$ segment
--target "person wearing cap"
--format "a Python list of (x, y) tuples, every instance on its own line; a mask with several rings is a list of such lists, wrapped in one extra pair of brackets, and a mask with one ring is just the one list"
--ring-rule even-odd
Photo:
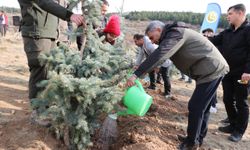
[(115, 43), (116, 38), (118, 38), (119, 37), (121, 33), (120, 28), (120, 21), (119, 16), (115, 15), (112, 15), (109, 20), (106, 26), (103, 31), (99, 33), (100, 38), (101, 36), (105, 36), (105, 38), (103, 42), (103, 43), (107, 43), (107, 42), (111, 44), (112, 45), (116, 44)]
[(182, 150), (193, 149), (197, 149), (203, 144), (203, 139), (206, 135), (207, 131), (209, 112), (211, 101), (224, 75), (229, 71), (229, 67), (226, 61), (215, 46), (206, 38), (199, 33), (186, 27), (184, 23), (165, 24), (159, 21), (153, 21), (146, 27), (146, 34), (152, 42), (159, 45), (159, 46), (139, 67), (127, 81), (127, 86), (133, 86), (136, 79), (143, 77), (144, 74), (149, 72), (167, 59), (170, 59), (178, 69), (189, 76), (197, 82), (192, 96), (189, 101), (188, 106), (189, 113), (188, 118), (187, 137), (182, 138), (182, 142), (179, 148)]
[[(217, 113), (217, 107), (216, 109), (217, 99), (217, 92), (216, 94), (212, 100), (210, 109), (210, 113)], [(214, 32), (213, 29), (209, 28), (207, 28), (202, 31), (203, 36), (209, 38), (209, 37), (213, 37), (214, 36)], [(218, 50), (221, 50), (218, 48), (217, 46)]]
[[(41, 65), (39, 61), (39, 56), (41, 52), (49, 51), (56, 46), (55, 42), (58, 37), (58, 18), (68, 21), (72, 21), (78, 25), (85, 24), (83, 16), (75, 14), (65, 8), (61, 6), (53, 0), (41, 0), (37, 1), (33, 0), (18, 0), (21, 9), (22, 21), (20, 28), (23, 39), (24, 46), (24, 50), (26, 54), (29, 68), (30, 72), (29, 85), (29, 98), (30, 100), (37, 97), (38, 92), (42, 90), (41, 88), (37, 87), (37, 83), (43, 80), (47, 79), (47, 70), (46, 65)], [(36, 109), (34, 109), (31, 116), (34, 121), (40, 125), (44, 126), (48, 126), (50, 122), (43, 120), (37, 120), (36, 118), (37, 114)]]
[[(231, 134), (228, 138), (230, 141), (237, 142), (241, 140), (247, 128), (249, 120), (249, 116), (248, 95), (250, 75), (250, 23), (246, 16), (246, 7), (242, 4), (237, 4), (229, 8), (227, 12), (227, 19), (230, 25), (231, 26), (220, 33), (216, 36), (209, 38), (212, 43), (216, 46), (220, 46), (222, 54), (227, 61), (230, 67), (230, 71), (225, 77), (222, 82), (223, 92), (223, 101), (225, 105), (226, 110), (229, 121), (229, 125), (224, 126), (217, 128), (222, 132)], [(238, 80), (241, 81), (246, 82), (246, 84), (239, 83)]]
[(202, 31), (203, 36), (207, 37), (211, 37), (214, 36), (214, 32), (213, 29), (209, 28), (207, 28)]

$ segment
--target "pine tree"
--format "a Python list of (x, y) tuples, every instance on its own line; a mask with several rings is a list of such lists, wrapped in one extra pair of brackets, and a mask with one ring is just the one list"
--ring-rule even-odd
[(48, 53), (40, 54), (40, 60), (41, 64), (45, 64), (49, 71), (48, 79), (41, 82), (38, 86), (44, 89), (37, 98), (32, 100), (32, 107), (38, 109), (41, 118), (44, 117), (48, 117), (52, 119), (52, 128), (55, 132), (58, 138), (63, 138), (67, 145), (69, 145), (71, 149), (77, 149), (81, 150), (92, 145), (91, 137), (94, 133), (95, 129), (99, 127), (99, 124), (97, 119), (100, 114), (107, 113), (113, 110), (115, 105), (122, 99), (123, 92), (121, 88), (118, 87), (118, 83), (125, 79), (129, 68), (131, 68), (132, 62), (131, 57), (126, 55), (121, 38), (119, 39), (113, 47), (109, 43), (103, 44), (104, 37), (99, 38), (99, 36), (93, 28), (93, 26), (99, 23), (101, 1), (97, 0), (93, 0), (91, 1), (85, 1), (84, 6), (85, 18), (88, 26), (83, 30), (86, 37), (86, 43), (82, 51), (78, 51), (71, 49), (64, 45), (62, 45), (52, 50)]

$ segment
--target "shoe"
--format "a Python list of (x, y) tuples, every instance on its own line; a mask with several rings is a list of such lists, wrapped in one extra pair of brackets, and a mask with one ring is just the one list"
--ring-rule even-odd
[(185, 78), (182, 78), (182, 77), (177, 80), (181, 81), (185, 81)]
[(148, 89), (155, 90), (156, 89), (155, 86), (151, 85), (148, 87), (147, 86)]
[(191, 84), (192, 82), (192, 80), (189, 80), (185, 82)]
[(51, 119), (47, 118), (39, 118), (38, 114), (36, 110), (33, 110), (31, 114), (31, 115), (30, 119), (32, 124), (36, 124), (43, 127), (49, 127), (53, 124), (51, 124)]
[[(183, 143), (187, 138), (187, 136), (181, 135), (177, 135), (177, 139), (181, 142)], [(201, 147), (203, 143), (203, 140), (199, 140), (199, 147)]]
[(234, 128), (230, 125), (228, 125), (224, 127), (219, 127), (218, 130), (225, 133), (233, 133), (234, 132)]
[(229, 118), (227, 118), (222, 120), (219, 122), (226, 124), (230, 123), (229, 120)]
[(191, 144), (186, 141), (185, 141), (179, 145), (179, 150), (199, 150), (199, 145), (197, 144)]
[(230, 141), (235, 142), (239, 142), (242, 138), (243, 134), (240, 133), (236, 131), (232, 133), (228, 138)]
[(155, 81), (157, 82), (155, 83), (162, 84), (162, 82), (160, 81)]
[(217, 113), (217, 108), (212, 106), (210, 108), (210, 113)]
[(180, 142), (184, 142), (187, 138), (187, 136), (181, 135), (179, 135), (181, 134), (177, 135), (177, 138)]
[(172, 95), (170, 94), (166, 94), (165, 97), (167, 99), (172, 99)]

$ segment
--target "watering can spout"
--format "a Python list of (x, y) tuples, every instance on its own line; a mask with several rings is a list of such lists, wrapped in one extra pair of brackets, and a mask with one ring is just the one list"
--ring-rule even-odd
[(122, 111), (117, 112), (118, 117), (119, 116), (132, 115), (138, 115), (136, 113), (131, 110), (127, 109)]

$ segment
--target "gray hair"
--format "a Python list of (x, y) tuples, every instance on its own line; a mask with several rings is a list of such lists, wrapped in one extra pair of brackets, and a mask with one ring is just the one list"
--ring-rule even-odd
[(159, 28), (163, 29), (165, 25), (163, 22), (156, 20), (155, 21), (151, 21), (147, 27), (145, 33), (146, 34), (149, 32), (153, 31), (154, 29)]

